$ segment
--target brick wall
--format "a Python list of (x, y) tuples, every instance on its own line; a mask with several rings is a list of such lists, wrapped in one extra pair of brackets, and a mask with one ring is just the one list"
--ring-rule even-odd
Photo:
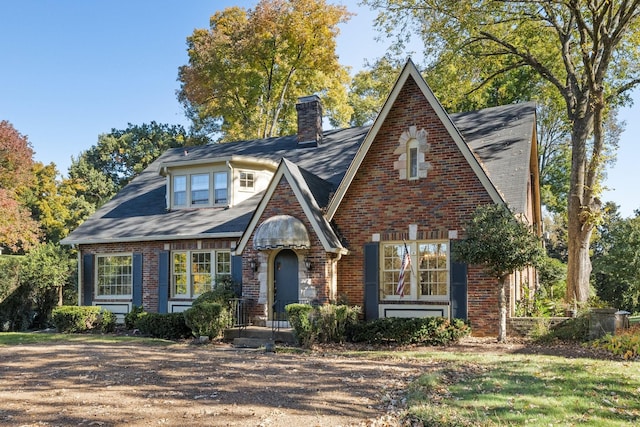
[[(142, 298), (144, 311), (153, 312), (157, 312), (158, 306), (158, 277), (159, 267), (158, 263), (159, 257), (159, 252), (165, 250), (165, 245), (169, 245), (169, 248), (173, 250), (193, 250), (198, 249), (198, 241), (194, 240), (181, 240), (166, 242), (133, 242), (86, 245), (81, 245), (80, 248), (81, 255), (88, 254), (131, 253), (142, 253), (143, 258), (142, 267), (143, 281)], [(202, 239), (200, 242), (200, 249), (230, 249), (230, 241), (219, 239)], [(111, 301), (101, 298), (100, 301), (107, 302)], [(122, 302), (122, 299), (112, 300), (118, 302)], [(82, 278), (82, 271), (78, 277)], [(131, 302), (131, 299), (125, 301)]]
[[(334, 219), (349, 244), (350, 254), (340, 261), (338, 273), (338, 292), (346, 296), (350, 304), (362, 304), (364, 296), (363, 281), (363, 245), (371, 241), (373, 233), (381, 233), (381, 238), (408, 239), (408, 224), (417, 224), (419, 236), (448, 236), (448, 230), (457, 230), (461, 238), (463, 232), (462, 225), (467, 222), (478, 205), (492, 203), (492, 200), (414, 81), (409, 78), (380, 129), (342, 202)], [(471, 266), (468, 275), (468, 316), (476, 335), (497, 334), (497, 294), (494, 280), (485, 276), (479, 268)], [(430, 146), (425, 158), (431, 165), (427, 178), (415, 181), (401, 180), (393, 166), (398, 156), (393, 154), (402, 133), (414, 125), (427, 131), (427, 141)]]

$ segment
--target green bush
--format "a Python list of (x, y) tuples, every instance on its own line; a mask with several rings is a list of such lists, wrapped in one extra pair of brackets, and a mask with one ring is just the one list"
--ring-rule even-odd
[(312, 305), (295, 303), (294, 304), (290, 304), (285, 307), (289, 322), (294, 331), (297, 340), (300, 345), (307, 346), (311, 344), (312, 328), (310, 317), (310, 314), (313, 309)]
[(324, 305), (313, 307), (307, 304), (290, 304), (285, 307), (289, 321), (294, 330), (298, 343), (303, 346), (309, 346), (315, 343), (343, 342), (347, 340), (350, 331), (354, 324), (358, 322), (358, 317), (360, 313), (360, 307), (350, 307), (343, 305)]
[(574, 318), (570, 318), (550, 328), (547, 334), (542, 335), (537, 338), (537, 341), (541, 342), (562, 341), (571, 341), (584, 342), (588, 341), (589, 333), (589, 314), (587, 312), (580, 314)]
[(138, 317), (135, 326), (139, 330), (141, 334), (153, 337), (173, 340), (185, 338), (191, 336), (191, 330), (187, 327), (183, 313), (169, 313), (165, 314), (155, 313), (147, 313)]
[(133, 305), (131, 311), (125, 315), (124, 320), (126, 329), (130, 330), (135, 328), (135, 326), (137, 319), (145, 314), (143, 307), (139, 306)]
[(220, 303), (214, 302), (201, 302), (194, 305), (183, 313), (187, 327), (189, 327), (194, 337), (208, 336), (211, 339), (217, 338), (229, 323), (229, 311), (223, 307)]
[(62, 306), (55, 308), (52, 312), (52, 320), (58, 332), (65, 333), (72, 333), (92, 331), (98, 330), (102, 332), (112, 332), (115, 328), (116, 320), (116, 316), (112, 313), (97, 306)]
[(457, 342), (461, 338), (470, 334), (471, 329), (465, 322), (459, 319), (449, 319), (442, 317), (408, 318), (395, 318), (391, 317), (378, 319), (355, 325), (352, 338), (354, 342), (366, 342), (370, 344), (394, 344), (405, 345), (409, 344), (432, 345), (447, 345)]

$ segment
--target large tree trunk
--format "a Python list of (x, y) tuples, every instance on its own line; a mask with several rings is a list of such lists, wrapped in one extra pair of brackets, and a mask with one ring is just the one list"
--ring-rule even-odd
[(499, 278), (498, 295), (499, 321), (499, 325), (498, 336), (497, 341), (502, 343), (506, 341), (507, 331), (506, 321), (507, 317), (507, 310), (506, 287), (506, 283), (509, 275), (505, 275)]
[(591, 263), (589, 255), (590, 241), (594, 225), (594, 217), (593, 182), (589, 182), (591, 177), (587, 172), (588, 159), (586, 142), (590, 136), (593, 125), (593, 113), (589, 111), (589, 107), (584, 103), (577, 107), (578, 114), (573, 113), (572, 146), (572, 155), (570, 179), (570, 189), (568, 201), (568, 254), (566, 303), (582, 303), (587, 301), (590, 293), (590, 283)]

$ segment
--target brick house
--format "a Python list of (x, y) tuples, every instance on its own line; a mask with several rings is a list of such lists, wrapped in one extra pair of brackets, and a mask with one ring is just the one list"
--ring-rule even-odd
[[(468, 319), (477, 336), (497, 333), (497, 301), (494, 278), (487, 277), (479, 266), (468, 266), (451, 258), (451, 247), (464, 233), (463, 227), (477, 206), (492, 203), (506, 204), (540, 234), (541, 220), (537, 165), (535, 105), (529, 102), (448, 115), (410, 60), (401, 72), (377, 119), (371, 126), (322, 131), (322, 107), (317, 96), (302, 97), (297, 105), (299, 134), (291, 136), (168, 150), (62, 242), (78, 247), (80, 276), (79, 297), (81, 305), (100, 305), (122, 315), (138, 304), (148, 311), (175, 312), (187, 309), (197, 295), (214, 285), (217, 277), (228, 276), (239, 284), (253, 324), (263, 325), (280, 318), (285, 304), (301, 301), (325, 303), (337, 301), (363, 306), (366, 319), (388, 316), (441, 316)], [(535, 271), (513, 272), (509, 294), (511, 307), (524, 295), (523, 286), (536, 286)], [(403, 256), (408, 251), (412, 261), (404, 273), (403, 292), (397, 290)]]

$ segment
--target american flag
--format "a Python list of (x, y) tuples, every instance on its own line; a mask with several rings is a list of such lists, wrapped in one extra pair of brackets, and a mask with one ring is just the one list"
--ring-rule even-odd
[(411, 259), (409, 251), (405, 242), (404, 247), (404, 251), (401, 264), (399, 277), (396, 292), (398, 294), (402, 297), (404, 296), (405, 276), (405, 272), (407, 268), (411, 265)]

